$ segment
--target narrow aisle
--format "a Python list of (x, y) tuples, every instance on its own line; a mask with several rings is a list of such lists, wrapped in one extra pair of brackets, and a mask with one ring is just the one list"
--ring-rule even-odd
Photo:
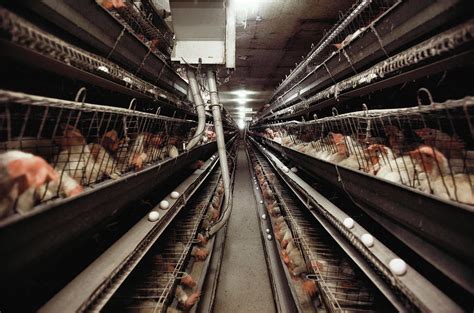
[(255, 312), (268, 313), (275, 312), (272, 293), (268, 274), (258, 225), (255, 201), (244, 143), (241, 141), (237, 154), (237, 167), (233, 197), (233, 207), (232, 214), (229, 220), (227, 236), (214, 307), (215, 313), (228, 312), (238, 313), (243, 312)]

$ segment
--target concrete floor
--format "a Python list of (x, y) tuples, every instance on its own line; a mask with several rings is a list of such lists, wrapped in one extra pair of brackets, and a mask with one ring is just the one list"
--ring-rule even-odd
[(227, 236), (214, 306), (214, 312), (218, 313), (225, 312), (237, 313), (241, 312), (252, 313), (250, 312), (268, 313), (275, 312), (273, 297), (266, 265), (257, 218), (256, 204), (252, 188), (252, 183), (248, 167), (248, 163), (243, 142), (241, 142), (237, 155), (237, 167), (236, 171), (232, 214), (229, 220)]

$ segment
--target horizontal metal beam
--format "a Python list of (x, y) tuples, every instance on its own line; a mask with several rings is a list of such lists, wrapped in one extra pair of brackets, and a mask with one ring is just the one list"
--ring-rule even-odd
[[(317, 211), (329, 221), (352, 245), (361, 254), (375, 266), (378, 270), (379, 274), (386, 278), (394, 288), (398, 288), (407, 299), (421, 311), (440, 312), (462, 312), (461, 308), (428, 280), (420, 274), (408, 264), (406, 273), (400, 276), (390, 272), (388, 266), (389, 261), (398, 256), (394, 253), (381, 242), (381, 238), (376, 238), (373, 246), (369, 248), (360, 241), (360, 237), (364, 234), (369, 232), (355, 220), (353, 228), (347, 228), (344, 224), (344, 220), (349, 216), (314, 189), (297, 175), (291, 171), (285, 171), (285, 165), (272, 153), (260, 146), (260, 149), (275, 166), (280, 174), (302, 193)], [(358, 180), (359, 189), (378, 190), (372, 186)], [(296, 161), (292, 159), (292, 155), (288, 155), (288, 151), (284, 147), (284, 153), (291, 159), (300, 166), (306, 168), (306, 163)], [(333, 176), (343, 182), (346, 178), (342, 173), (340, 177), (337, 173)], [(322, 170), (319, 168), (315, 168), (314, 162), (312, 173)], [(401, 199), (396, 196), (392, 196), (392, 199)], [(361, 260), (353, 260), (358, 264)]]
[(152, 210), (158, 212), (160, 216), (157, 222), (149, 222), (148, 215), (144, 217), (124, 235), (55, 296), (42, 307), (38, 312), (55, 312), (100, 310), (106, 303), (147, 252), (158, 239), (194, 193), (199, 188), (215, 167), (217, 163), (217, 158), (210, 158), (202, 168), (197, 170), (186, 179), (175, 189), (181, 196), (174, 200), (168, 195), (164, 200), (169, 201), (170, 207), (165, 210), (158, 205)]
[(267, 139), (259, 138), (259, 140), (305, 169), (310, 175), (324, 180), (350, 194), (357, 202), (363, 210), (414, 251), (446, 276), (450, 280), (470, 293), (474, 295), (474, 287), (472, 283), (474, 276), (474, 271), (470, 265), (474, 263), (474, 252), (470, 247), (474, 246), (474, 210), (470, 206), (439, 199), (415, 189), (382, 180), (365, 173), (348, 169), (304, 154), (280, 145)]
[(57, 262), (65, 252), (73, 250), (75, 246), (84, 241), (97, 231), (103, 223), (111, 219), (133, 201), (145, 195), (165, 181), (174, 173), (182, 169), (198, 159), (209, 156), (216, 148), (216, 144), (213, 142), (194, 149), (175, 158), (149, 167), (137, 173), (129, 173), (116, 180), (109, 180), (98, 184), (75, 197), (56, 200), (38, 207), (28, 215), (16, 216), (0, 222), (0, 247), (2, 247), (2, 258), (0, 258), (0, 279), (4, 285), (10, 279), (16, 279), (22, 277), (27, 277), (34, 272), (39, 272)]

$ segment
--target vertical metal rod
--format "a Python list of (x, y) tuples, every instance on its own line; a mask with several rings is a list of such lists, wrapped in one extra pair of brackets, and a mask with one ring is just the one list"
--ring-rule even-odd
[(230, 202), (231, 198), (230, 183), (229, 171), (227, 161), (227, 157), (221, 113), (221, 107), (217, 91), (217, 87), (215, 74), (213, 70), (209, 69), (207, 73), (208, 77), (208, 81), (211, 104), (215, 130), (216, 134), (219, 159), (224, 187), (225, 200), (224, 201), (224, 212), (216, 223), (208, 230), (208, 236), (212, 236), (225, 225), (230, 216), (231, 210)]
[(205, 112), (204, 103), (202, 99), (199, 87), (196, 78), (194, 70), (190, 68), (187, 72), (189, 82), (189, 86), (192, 94), (192, 98), (194, 99), (195, 106), (198, 116), (198, 125), (195, 133), (186, 148), (188, 151), (193, 147), (201, 140), (202, 136), (205, 126), (206, 119)]

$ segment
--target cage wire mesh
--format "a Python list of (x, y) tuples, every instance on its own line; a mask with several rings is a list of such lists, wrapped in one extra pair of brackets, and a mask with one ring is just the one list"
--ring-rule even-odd
[(338, 101), (341, 94), (354, 89), (383, 79), (400, 73), (405, 70), (414, 68), (414, 66), (419, 66), (440, 58), (452, 55), (452, 53), (461, 51), (470, 45), (474, 37), (474, 20), (471, 19), (465, 22), (428, 39), (408, 49), (379, 62), (368, 69), (341, 81), (337, 82), (323, 90), (317, 92), (306, 99), (299, 99), (301, 100), (284, 108), (280, 107), (278, 111), (272, 110), (273, 113), (263, 119), (287, 117), (294, 117), (306, 110), (310, 106), (317, 106), (317, 103), (334, 97)]
[(418, 106), (410, 108), (382, 110), (367, 110), (338, 115), (336, 109), (333, 116), (314, 120), (309, 122), (270, 124), (260, 128), (260, 135), (313, 157), (355, 170), (359, 170), (392, 182), (402, 184), (445, 199), (467, 204), (474, 205), (474, 158), (473, 123), (474, 97), (468, 97), (458, 100), (450, 100), (443, 103), (430, 102), (426, 104), (420, 99), (422, 94), (430, 95), (421, 90)]
[(195, 125), (194, 121), (171, 118), (132, 110), (89, 104), (82, 102), (70, 101), (34, 96), (1, 90), (0, 95), (0, 153), (4, 154), (8, 151), (19, 150), (43, 158), (53, 167), (59, 178), (33, 191), (28, 195), (32, 201), (25, 207), (18, 207), (20, 203), (16, 203), (17, 208), (2, 208), (2, 215), (11, 214), (12, 209), (21, 212), (31, 210), (31, 206), (57, 197), (68, 197), (81, 192), (83, 188), (107, 179), (116, 179), (127, 172), (141, 170), (148, 164), (152, 164), (173, 157), (177, 157), (183, 150), (183, 140), (191, 136), (191, 129)]
[[(22, 18), (3, 8), (0, 8), (0, 36), (9, 40), (14, 43), (66, 64), (102, 77), (115, 82), (126, 87), (140, 92), (162, 101), (169, 101), (178, 107), (191, 111), (194, 110), (176, 96), (152, 84), (125, 70), (119, 66), (105, 58), (101, 57), (74, 46), (38, 28)], [(160, 78), (165, 79), (166, 78), (159, 73), (156, 79), (157, 82)]]
[[(144, 312), (165, 312), (169, 306), (177, 306), (182, 309), (179, 299), (185, 298), (194, 291), (188, 286), (183, 286), (181, 279), (186, 276), (186, 265), (193, 261), (188, 256), (193, 253), (194, 249), (199, 247), (196, 236), (212, 205), (211, 199), (217, 195), (215, 188), (211, 188), (197, 196), (188, 205), (184, 212), (181, 212), (174, 224), (166, 232), (162, 240), (152, 248), (150, 252), (133, 273), (117, 291), (104, 309), (104, 312), (114, 312), (118, 309), (137, 310)], [(215, 187), (219, 185), (219, 176), (216, 172), (209, 181), (209, 185)]]
[[(263, 193), (266, 205), (273, 203), (269, 212), (276, 238), (279, 242), (283, 259), (287, 257), (291, 260), (297, 258), (294, 251), (299, 251), (301, 262), (288, 261), (287, 267), (294, 276), (293, 283), (303, 274), (303, 281), (309, 279), (316, 282), (326, 309), (330, 312), (375, 312), (379, 305), (378, 301), (362, 276), (355, 271), (356, 266), (341, 252), (327, 233), (310, 221), (305, 211), (301, 210), (279, 180), (275, 178), (271, 168), (261, 157), (255, 154), (251, 154), (252, 163), (255, 165), (256, 173), (260, 187)], [(291, 231), (291, 239), (285, 244), (281, 233), (287, 226)], [(304, 298), (300, 293), (299, 296), (304, 311), (306, 307)], [(275, 213), (274, 206), (278, 206), (279, 210)], [(266, 197), (269, 188), (271, 197)]]
[(152, 52), (157, 53), (164, 59), (166, 59), (165, 55), (170, 55), (171, 53), (173, 33), (163, 28), (160, 29), (152, 23), (151, 16), (153, 16), (154, 12), (149, 12), (146, 7), (139, 1), (135, 1), (125, 0), (114, 5), (109, 1), (97, 0), (97, 3), (103, 7), (113, 15), (129, 32), (134, 34), (152, 50)]
[(356, 38), (362, 35), (362, 33), (370, 29), (378, 36), (373, 25), (379, 18), (401, 2), (398, 0), (386, 0), (368, 1), (358, 1), (347, 11), (343, 14), (340, 14), (339, 20), (323, 37), (312, 49), (301, 63), (299, 63), (289, 76), (281, 83), (274, 93), (274, 97), (284, 94), (299, 84), (299, 82), (314, 71), (318, 65), (324, 63), (325, 59), (337, 49), (343, 48)]

